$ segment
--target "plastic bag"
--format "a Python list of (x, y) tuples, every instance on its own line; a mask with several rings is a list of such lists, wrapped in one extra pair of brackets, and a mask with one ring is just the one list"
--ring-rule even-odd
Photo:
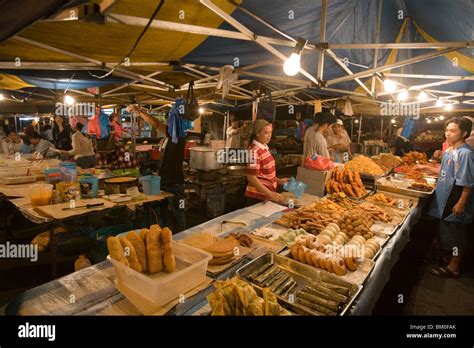
[(295, 198), (300, 198), (303, 194), (305, 191), (307, 187), (307, 185), (301, 181), (297, 181), (294, 177), (291, 177), (288, 182), (284, 183), (283, 185), (283, 189), (289, 192), (291, 192), (297, 197)]
[(303, 166), (308, 169), (320, 171), (324, 171), (328, 170), (333, 169), (335, 165), (334, 162), (327, 158), (322, 156), (317, 156), (313, 155), (306, 158), (304, 160)]

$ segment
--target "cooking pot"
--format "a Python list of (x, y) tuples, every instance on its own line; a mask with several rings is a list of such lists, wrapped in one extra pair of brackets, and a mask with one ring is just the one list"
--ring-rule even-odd
[(203, 147), (199, 146), (197, 147), (189, 148), (190, 152), (190, 167), (197, 170), (219, 170), (223, 167), (223, 163), (218, 163), (218, 152), (223, 150), (209, 147)]
[(247, 167), (245, 166), (233, 165), (227, 167), (228, 173), (229, 175), (234, 176), (241, 176), (246, 175), (247, 171)]

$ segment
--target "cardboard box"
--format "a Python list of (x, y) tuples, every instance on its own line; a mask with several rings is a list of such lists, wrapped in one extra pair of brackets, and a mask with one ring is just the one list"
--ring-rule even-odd
[(321, 171), (311, 170), (301, 166), (297, 168), (297, 180), (304, 182), (307, 186), (305, 193), (321, 197), (325, 195), (325, 185), (326, 181), (331, 177), (332, 170), (326, 171)]

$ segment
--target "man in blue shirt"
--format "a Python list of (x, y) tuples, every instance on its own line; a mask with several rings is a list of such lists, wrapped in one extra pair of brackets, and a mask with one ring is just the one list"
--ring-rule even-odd
[[(429, 212), (431, 216), (440, 219), (439, 226), (439, 237), (442, 248), (452, 253), (447, 266), (434, 268), (430, 272), (437, 276), (458, 278), (461, 259), (467, 248), (468, 226), (472, 221), (474, 209), (474, 196), (472, 192), (474, 185), (474, 150), (464, 140), (470, 136), (473, 122), (466, 118), (456, 117), (447, 121), (445, 134), (449, 147), (444, 154), (439, 172), (439, 177)], [(416, 166), (425, 169), (431, 168), (426, 166)]]

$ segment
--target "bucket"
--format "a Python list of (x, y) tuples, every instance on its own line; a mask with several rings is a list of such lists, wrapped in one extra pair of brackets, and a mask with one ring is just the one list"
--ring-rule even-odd
[(153, 175), (149, 175), (147, 176), (143, 176), (140, 180), (142, 184), (143, 190), (144, 193), (148, 195), (156, 195), (160, 194), (160, 187), (161, 177), (159, 176)]
[(79, 182), (81, 198), (95, 198), (97, 197), (99, 181), (97, 177), (90, 175), (85, 175), (81, 177), (80, 176)]

